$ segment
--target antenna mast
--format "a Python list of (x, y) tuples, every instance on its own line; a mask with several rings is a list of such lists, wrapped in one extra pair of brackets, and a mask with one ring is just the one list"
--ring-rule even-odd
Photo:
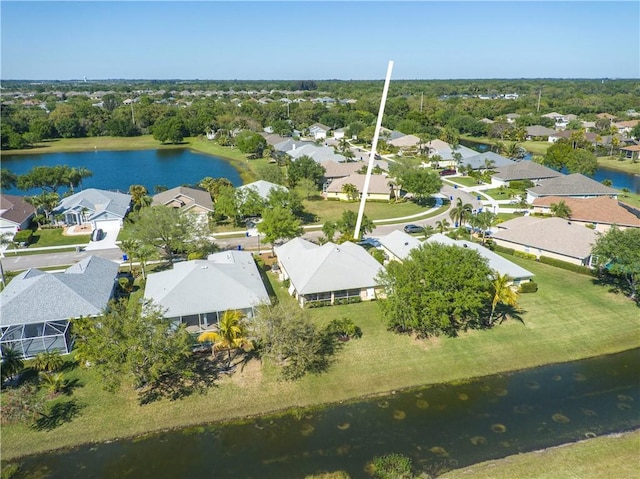
[(353, 237), (357, 241), (360, 236), (360, 231), (369, 185), (373, 167), (373, 163), (375, 158), (377, 145), (379, 137), (384, 110), (393, 66), (393, 61), (389, 61), (384, 87), (375, 130), (364, 184), (357, 220)]

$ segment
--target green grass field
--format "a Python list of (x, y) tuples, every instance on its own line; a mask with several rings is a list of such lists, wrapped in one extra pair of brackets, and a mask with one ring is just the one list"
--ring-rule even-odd
[(502, 459), (485, 462), (443, 474), (440, 479), (461, 479), (465, 478), (482, 479), (599, 479), (606, 477), (619, 478), (639, 478), (638, 470), (640, 447), (640, 430), (624, 434), (605, 436), (539, 451), (511, 456)]
[[(508, 258), (533, 272), (540, 287), (538, 293), (522, 295), (519, 302), (525, 311), (524, 323), (509, 321), (489, 331), (471, 331), (456, 338), (440, 338), (420, 342), (411, 337), (388, 332), (382, 321), (376, 301), (310, 310), (311, 317), (323, 324), (337, 317), (350, 317), (364, 331), (361, 339), (349, 341), (326, 373), (306, 377), (294, 383), (278, 381), (273, 367), (261, 367), (256, 361), (234, 375), (221, 380), (204, 395), (196, 394), (174, 402), (162, 400), (142, 407), (137, 403), (135, 391), (126, 388), (114, 395), (104, 392), (94, 372), (76, 368), (67, 375), (80, 383), (73, 396), (82, 406), (79, 416), (49, 432), (37, 431), (23, 425), (2, 426), (2, 456), (6, 459), (76, 444), (144, 434), (149, 431), (268, 413), (288, 408), (309, 406), (354, 399), (420, 385), (446, 382), (612, 353), (640, 346), (638, 331), (638, 308), (625, 297), (608, 292), (606, 288), (593, 285), (591, 278), (520, 258)], [(283, 300), (291, 300), (278, 282), (273, 287)]]

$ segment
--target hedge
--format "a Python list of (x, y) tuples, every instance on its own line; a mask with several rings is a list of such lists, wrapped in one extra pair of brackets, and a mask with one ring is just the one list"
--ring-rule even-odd
[(574, 272), (587, 275), (593, 275), (593, 270), (588, 267), (574, 264), (553, 258), (542, 256), (538, 259), (541, 263), (546, 264), (557, 267)]

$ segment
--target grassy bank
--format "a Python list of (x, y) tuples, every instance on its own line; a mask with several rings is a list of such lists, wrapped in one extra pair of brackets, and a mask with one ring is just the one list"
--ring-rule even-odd
[[(267, 413), (291, 407), (302, 407), (358, 398), (419, 385), (446, 382), (616, 352), (640, 346), (638, 331), (638, 308), (627, 299), (592, 284), (591, 278), (523, 259), (509, 257), (534, 273), (541, 289), (536, 293), (522, 296), (520, 302), (525, 311), (524, 323), (508, 322), (489, 331), (473, 331), (456, 338), (442, 338), (425, 342), (388, 332), (381, 319), (377, 303), (371, 302), (311, 310), (312, 315), (320, 324), (339, 317), (350, 317), (363, 330), (363, 338), (346, 343), (327, 373), (306, 377), (295, 383), (277, 381), (275, 370), (255, 362), (245, 369), (219, 381), (204, 394), (196, 394), (174, 402), (160, 401), (144, 406), (139, 406), (134, 390), (124, 389), (115, 395), (104, 392), (94, 372), (75, 368), (67, 377), (79, 380), (72, 397), (82, 406), (78, 416), (50, 431), (38, 431), (23, 425), (2, 426), (2, 457), (6, 459), (82, 443), (143, 434), (149, 431)], [(291, 300), (279, 283), (273, 287), (284, 300)]]
[(638, 463), (640, 447), (640, 430), (624, 434), (600, 437), (576, 443), (508, 457), (500, 460), (488, 461), (444, 474), (440, 479), (460, 479), (472, 477), (476, 479), (509, 479), (513, 478), (560, 479), (566, 478), (599, 479), (604, 477), (627, 478), (638, 477)]
[(640, 161), (633, 162), (629, 159), (621, 159), (616, 156), (609, 156), (605, 157), (600, 157), (597, 159), (599, 167), (623, 172), (638, 175), (640, 175)]

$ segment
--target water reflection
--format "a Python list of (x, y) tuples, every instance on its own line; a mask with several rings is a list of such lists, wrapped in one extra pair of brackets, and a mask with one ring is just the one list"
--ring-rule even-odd
[(191, 478), (206, 477), (278, 478), (299, 477), (323, 471), (346, 470), (353, 478), (368, 477), (365, 467), (374, 456), (398, 452), (411, 457), (415, 464), (432, 473), (521, 452), (532, 450), (640, 426), (638, 411), (640, 376), (640, 349), (610, 356), (487, 378), (459, 385), (427, 387), (375, 399), (274, 418), (263, 418), (235, 424), (203, 426), (149, 436), (137, 441), (122, 441), (30, 458), (25, 461), (25, 477), (36, 471), (48, 471), (43, 477), (187, 477)]

